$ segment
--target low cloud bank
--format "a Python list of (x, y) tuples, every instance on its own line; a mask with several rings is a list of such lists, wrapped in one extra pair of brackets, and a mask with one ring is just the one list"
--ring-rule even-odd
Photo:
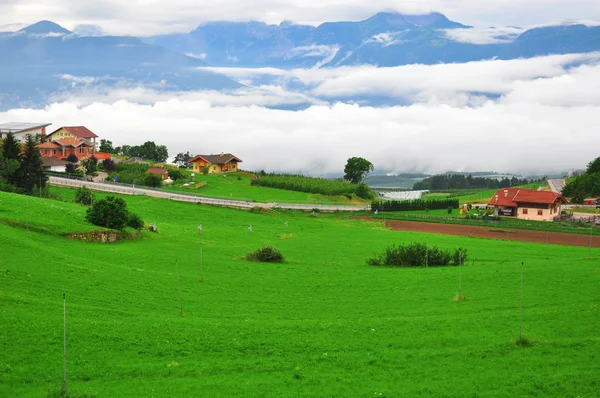
[[(64, 125), (86, 125), (101, 137), (113, 141), (114, 145), (140, 144), (148, 140), (167, 145), (171, 158), (179, 152), (204, 153), (232, 152), (244, 160), (243, 169), (303, 173), (311, 175), (342, 175), (345, 162), (351, 156), (362, 156), (372, 161), (379, 173), (417, 171), (434, 173), (450, 170), (488, 170), (517, 173), (554, 173), (582, 167), (599, 155), (600, 141), (596, 119), (600, 112), (600, 80), (600, 55), (596, 53), (509, 61), (489, 61), (457, 65), (417, 65), (395, 68), (360, 67), (319, 70), (282, 71), (277, 69), (245, 70), (227, 70), (228, 75), (251, 80), (258, 74), (275, 76), (281, 84), (246, 88), (233, 93), (212, 92), (170, 93), (143, 88), (128, 89), (88, 88), (78, 93), (56, 98), (54, 103), (43, 109), (14, 109), (0, 114), (0, 122), (29, 121), (52, 122), (54, 128)], [(352, 97), (364, 95), (384, 95), (404, 97), (412, 104), (404, 106), (373, 107), (335, 101), (335, 95)], [(282, 79), (296, 79), (310, 86), (307, 93), (290, 91)], [(298, 111), (269, 109), (274, 106), (306, 104), (306, 108)]]

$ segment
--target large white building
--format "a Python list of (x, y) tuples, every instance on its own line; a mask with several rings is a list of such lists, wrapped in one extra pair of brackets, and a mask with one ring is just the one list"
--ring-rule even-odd
[(12, 122), (0, 124), (0, 139), (6, 138), (7, 133), (13, 133), (17, 141), (24, 143), (27, 135), (29, 134), (33, 136), (38, 135), (44, 136), (46, 133), (46, 128), (52, 124), (50, 123), (36, 123)]

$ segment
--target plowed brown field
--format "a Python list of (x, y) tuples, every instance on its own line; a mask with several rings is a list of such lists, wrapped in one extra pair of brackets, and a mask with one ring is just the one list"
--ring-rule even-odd
[[(499, 239), (528, 242), (545, 243), (560, 245), (582, 246), (586, 247), (590, 247), (590, 235), (540, 231), (519, 229), (514, 229), (490, 226), (475, 226), (455, 224), (450, 224), (393, 220), (386, 220), (386, 227), (396, 230), (431, 233), (458, 236), (469, 236), (493, 239)], [(600, 237), (596, 236), (592, 236), (592, 247), (600, 248)]]

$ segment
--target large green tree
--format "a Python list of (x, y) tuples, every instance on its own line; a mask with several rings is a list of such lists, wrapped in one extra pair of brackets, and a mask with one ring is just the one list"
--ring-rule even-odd
[(374, 170), (374, 166), (371, 162), (363, 158), (359, 157), (353, 157), (348, 159), (347, 163), (344, 169), (344, 179), (352, 183), (357, 184), (361, 183), (368, 173)]
[(114, 149), (112, 145), (112, 141), (104, 139), (101, 139), (100, 142), (99, 150), (100, 152), (113, 153), (114, 151)]
[(16, 185), (24, 190), (25, 193), (32, 194), (35, 188), (44, 188), (48, 179), (44, 171), (42, 164), (42, 159), (36, 138), (31, 135), (27, 135), (26, 138), (25, 147), (19, 171), (20, 178)]
[(16, 187), (18, 181), (21, 179), (20, 169), (22, 156), (22, 151), (21, 144), (17, 141), (12, 133), (9, 133), (3, 141), (1, 150), (2, 160), (0, 163), (0, 177), (8, 183)]

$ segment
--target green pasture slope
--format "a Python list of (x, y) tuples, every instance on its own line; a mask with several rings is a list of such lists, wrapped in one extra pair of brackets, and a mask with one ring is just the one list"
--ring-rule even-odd
[[(349, 205), (368, 205), (369, 201), (354, 197), (349, 199), (342, 195), (336, 196), (331, 196), (280, 189), (250, 185), (252, 173), (238, 172), (237, 173), (215, 174), (210, 174), (206, 175), (196, 172), (192, 183), (191, 178), (177, 181), (166, 189), (183, 193), (200, 195), (210, 197), (257, 202), (296, 203)], [(183, 183), (190, 183), (190, 186), (184, 187)], [(188, 175), (191, 173), (186, 171)]]
[[(144, 232), (140, 240), (106, 244), (80, 242), (60, 237), (65, 231), (82, 231), (85, 207), (71, 203), (29, 198), (29, 222), (43, 223), (49, 231), (29, 230), (12, 222), (25, 208), (27, 198), (0, 192), (0, 397), (58, 396), (61, 387), (63, 351), (63, 293), (67, 294), (68, 393), (71, 397), (295, 396), (318, 397), (491, 396), (596, 396), (600, 390), (600, 294), (600, 250), (398, 232), (384, 229), (381, 223), (353, 220), (342, 214), (277, 213), (263, 214), (141, 197), (124, 197), (131, 209), (149, 222), (156, 222), (159, 233)], [(425, 240), (443, 248), (468, 247), (469, 260), (462, 270), (462, 292), (468, 301), (452, 302), (458, 288), (458, 267), (402, 269), (366, 266), (365, 259), (389, 244)], [(243, 261), (245, 254), (265, 244), (276, 244), (287, 258), (283, 265)], [(523, 304), (524, 333), (535, 342), (532, 347), (516, 347), (512, 342), (519, 334), (519, 293), (521, 261), (525, 262)], [(183, 314), (180, 318), (175, 263), (177, 258)], [(64, 199), (73, 199), (73, 190), (54, 189)], [(204, 281), (199, 283), (201, 243)], [(197, 225), (203, 224), (204, 235), (198, 235)]]

